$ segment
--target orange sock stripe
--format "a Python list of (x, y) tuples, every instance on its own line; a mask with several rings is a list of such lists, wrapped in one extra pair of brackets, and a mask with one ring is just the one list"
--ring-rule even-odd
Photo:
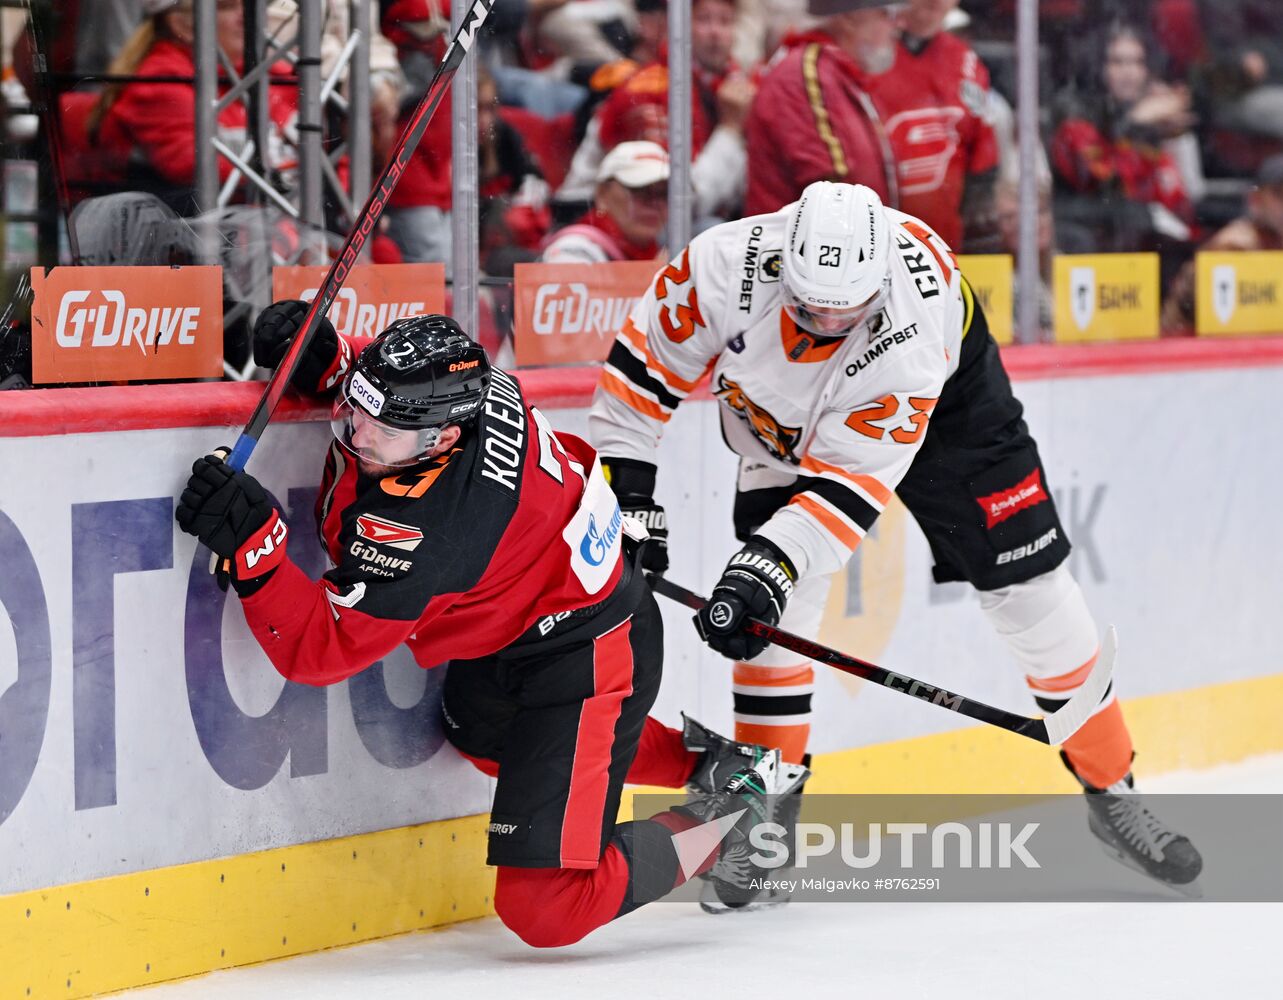
[(1071, 690), (1079, 686), (1086, 680), (1097, 659), (1098, 651), (1085, 663), (1066, 674), (1048, 678), (1040, 678), (1027, 675), (1026, 679), (1028, 687), (1036, 691), (1059, 692)]
[(1063, 748), (1077, 774), (1084, 780), (1097, 788), (1104, 788), (1123, 778), (1131, 768), (1133, 744), (1119, 703), (1116, 698), (1109, 705), (1091, 718), (1066, 741)]
[(733, 683), (743, 685), (761, 687), (793, 687), (814, 682), (814, 670), (811, 666), (804, 664), (792, 667), (774, 668), (758, 666), (742, 662), (735, 662), (733, 670)]
[(780, 748), (785, 761), (792, 763), (800, 763), (805, 753), (810, 731), (810, 724), (767, 725), (752, 723), (743, 723), (737, 721), (735, 725), (735, 739), (740, 742), (754, 743), (769, 748)]

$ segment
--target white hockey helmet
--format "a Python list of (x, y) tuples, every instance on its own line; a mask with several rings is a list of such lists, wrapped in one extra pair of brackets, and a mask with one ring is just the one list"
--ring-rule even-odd
[(799, 200), (791, 208), (786, 230), (782, 280), (785, 310), (799, 327), (822, 337), (843, 336), (883, 308), (890, 292), (888, 223), (878, 193), (863, 185), (818, 181), (807, 186)]

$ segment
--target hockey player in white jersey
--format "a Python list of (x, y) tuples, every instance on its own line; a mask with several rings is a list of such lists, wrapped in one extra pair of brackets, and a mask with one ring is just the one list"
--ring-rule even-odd
[[(725, 441), (740, 457), (734, 521), (743, 549), (733, 555), (696, 623), (705, 642), (734, 661), (736, 739), (784, 749), (785, 759), (801, 761), (808, 737), (813, 671), (811, 664), (740, 629), (750, 615), (808, 637), (816, 636), (832, 573), (845, 564), (896, 492), (923, 530), (931, 547), (936, 582), (967, 580), (977, 589), (982, 609), (1017, 661), (1038, 704), (1051, 713), (1073, 696), (1096, 660), (1099, 633), (1065, 560), (1070, 550), (1039, 457), (980, 307), (948, 246), (923, 222), (882, 205), (876, 193), (863, 186), (818, 181), (782, 211), (718, 225), (700, 235), (659, 274), (619, 333), (602, 371), (590, 414), (590, 433), (626, 515), (646, 523), (654, 540), (644, 555), (648, 569), (667, 568), (665, 512), (653, 502), (658, 441), (674, 410), (709, 369)], [(1123, 862), (1178, 888), (1193, 883), (1203, 864), (1193, 844), (1157, 819), (1133, 791), (1131, 739), (1111, 685), (1094, 716), (1063, 746), (1062, 758), (1086, 791), (1091, 831)]]

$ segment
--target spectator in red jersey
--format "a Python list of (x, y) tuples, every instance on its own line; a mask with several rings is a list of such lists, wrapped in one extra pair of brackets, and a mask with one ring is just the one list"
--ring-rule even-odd
[(1051, 159), (1057, 187), (1056, 213), (1058, 230), (1081, 230), (1098, 251), (1159, 251), (1169, 274), (1187, 256), (1194, 211), (1176, 163), (1164, 142), (1187, 133), (1194, 121), (1185, 87), (1169, 85), (1157, 78), (1149, 60), (1153, 51), (1142, 28), (1114, 21), (1101, 32), (1094, 62), (1080, 92), (1072, 96), (1052, 140)]
[(815, 29), (786, 37), (761, 83), (745, 126), (748, 154), (746, 210), (749, 214), (771, 213), (798, 199), (806, 186), (819, 179), (867, 185), (888, 205), (897, 205), (895, 164), (869, 90), (871, 74), (887, 70), (895, 59), (895, 26), (884, 0), (810, 0), (808, 12), (824, 19)]
[(960, 250), (992, 250), (997, 237), (993, 213), (993, 187), (998, 167), (998, 147), (987, 117), (989, 98), (989, 74), (968, 44), (942, 28), (959, 0), (909, 0), (900, 16), (901, 31), (892, 64), (881, 71), (866, 62), (864, 68), (871, 74), (867, 88), (881, 117), (897, 168), (899, 209), (926, 221), (947, 244)]
[[(1214, 234), (1198, 248), (1202, 251), (1277, 251), (1283, 249), (1283, 154), (1276, 154), (1265, 161), (1257, 174), (1256, 185), (1248, 195), (1244, 213)], [(1163, 335), (1187, 335), (1193, 333), (1195, 316), (1196, 274), (1194, 261), (1188, 261), (1169, 285), (1163, 305), (1161, 326)]]
[(667, 221), (667, 185), (669, 174), (669, 158), (663, 147), (647, 140), (620, 143), (605, 156), (600, 167), (593, 207), (577, 222), (558, 231), (551, 236), (540, 259), (548, 263), (596, 263), (627, 260), (659, 260), (662, 253), (658, 238)]
[[(748, 75), (735, 64), (731, 56), (735, 24), (736, 0), (694, 0), (691, 11), (692, 101), (692, 177), (696, 216), (722, 218), (737, 215), (744, 193), (748, 157), (742, 128), (756, 89)], [(572, 204), (587, 201), (604, 154), (622, 141), (648, 140), (667, 146), (669, 85), (666, 57), (645, 66), (613, 90), (597, 110), (556, 198), (560, 204)]]
[[(88, 121), (94, 141), (107, 145), (126, 145), (132, 148), (129, 187), (156, 194), (182, 214), (194, 212), (193, 189), (196, 151), (194, 86), (190, 83), (142, 82), (109, 85)], [(195, 72), (192, 48), (195, 31), (191, 0), (143, 0), (142, 9), (147, 16), (108, 69), (111, 74), (191, 78)], [(273, 167), (284, 170), (296, 161), (291, 144), (297, 113), (294, 87), (270, 87), (271, 147), (263, 154)], [(217, 41), (223, 56), (235, 66), (241, 63), (244, 31), (241, 0), (217, 0)], [(244, 105), (232, 101), (218, 116), (218, 137), (238, 151), (244, 143), (248, 121)], [(225, 158), (218, 158), (219, 179), (226, 180), (234, 168)]]

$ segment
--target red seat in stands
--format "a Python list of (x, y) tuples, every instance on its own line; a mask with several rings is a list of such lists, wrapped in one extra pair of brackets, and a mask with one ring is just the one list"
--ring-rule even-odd
[(554, 190), (559, 187), (567, 172), (576, 147), (574, 135), (576, 117), (571, 113), (548, 119), (521, 108), (502, 106), (498, 109), (500, 116), (520, 133), (527, 147), (543, 172), (548, 183)]

